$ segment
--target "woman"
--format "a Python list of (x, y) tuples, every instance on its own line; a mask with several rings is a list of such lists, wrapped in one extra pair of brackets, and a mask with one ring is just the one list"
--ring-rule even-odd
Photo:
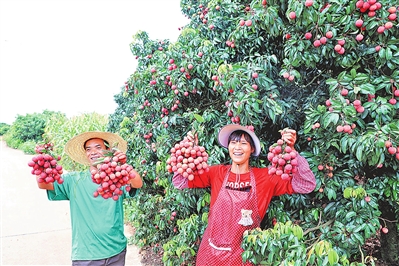
[[(269, 175), (268, 168), (256, 168), (250, 167), (250, 156), (259, 156), (261, 148), (259, 138), (248, 128), (238, 125), (226, 125), (219, 131), (218, 138), (220, 145), (228, 149), (231, 160), (231, 165), (215, 165), (210, 167), (208, 172), (197, 176), (191, 181), (176, 172), (173, 178), (173, 184), (177, 189), (192, 188), (202, 188), (211, 187), (211, 201), (207, 227), (204, 233), (197, 256), (196, 266), (213, 265), (221, 266), (252, 265), (248, 262), (243, 264), (241, 255), (243, 251), (241, 245), (244, 231), (259, 227), (270, 203), (272, 197), (287, 194), (300, 193), (304, 194), (312, 192), (315, 187), (315, 178), (305, 158), (297, 154), (298, 163), (297, 170), (290, 179), (285, 180), (277, 175)], [(294, 151), (294, 145), (296, 141), (296, 130), (288, 129), (282, 132), (282, 138)]]

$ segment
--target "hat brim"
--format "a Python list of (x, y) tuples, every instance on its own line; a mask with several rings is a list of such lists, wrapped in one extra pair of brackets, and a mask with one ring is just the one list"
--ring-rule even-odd
[(253, 156), (257, 156), (260, 154), (261, 148), (259, 139), (255, 134), (254, 132), (243, 126), (234, 124), (230, 124), (221, 128), (218, 135), (218, 140), (221, 146), (228, 148), (228, 140), (230, 135), (235, 131), (240, 130), (244, 131), (250, 135), (253, 141), (255, 146), (255, 150), (252, 154)]
[(94, 131), (90, 131), (78, 135), (74, 137), (67, 142), (65, 146), (65, 152), (69, 155), (71, 159), (81, 164), (86, 165), (90, 165), (90, 162), (87, 157), (84, 145), (85, 142), (90, 139), (99, 138), (104, 140), (109, 143), (110, 147), (114, 147), (124, 152), (128, 151), (127, 150), (127, 142), (123, 138), (118, 135), (114, 133), (106, 132)]

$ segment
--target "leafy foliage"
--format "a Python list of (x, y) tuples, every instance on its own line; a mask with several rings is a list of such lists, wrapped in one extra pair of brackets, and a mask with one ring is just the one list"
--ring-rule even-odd
[[(389, 235), (399, 240), (397, 192), (399, 157), (399, 105), (398, 101), (399, 60), (397, 5), (387, 0), (379, 0), (380, 7), (372, 10), (357, 6), (359, 2), (353, 0), (323, 1), (269, 1), (254, 0), (250, 1), (181, 0), (181, 9), (191, 22), (181, 29), (181, 35), (175, 43), (165, 40), (151, 40), (146, 32), (138, 31), (129, 47), (138, 60), (138, 66), (115, 99), (118, 105), (108, 124), (109, 130), (118, 132), (128, 140), (130, 161), (142, 173), (145, 183), (141, 194), (128, 212), (128, 218), (136, 227), (136, 243), (147, 246), (164, 245), (164, 264), (188, 265), (193, 262), (203, 230), (209, 206), (207, 190), (176, 191), (171, 184), (171, 176), (166, 170), (166, 162), (171, 147), (191, 130), (198, 132), (199, 143), (208, 150), (210, 164), (228, 163), (228, 153), (218, 145), (216, 137), (220, 127), (228, 123), (252, 125), (261, 140), (262, 152), (253, 165), (265, 167), (268, 163), (266, 156), (269, 146), (279, 138), (279, 130), (288, 127), (296, 129), (300, 137), (295, 147), (308, 160), (317, 180), (317, 190), (307, 195), (282, 196), (272, 202), (258, 234), (269, 238), (256, 237), (258, 245), (246, 247), (243, 257), (253, 261), (268, 261), (269, 265), (297, 265), (306, 258), (311, 265), (343, 265), (368, 262), (363, 255), (365, 241), (379, 234), (380, 227), (391, 225)], [(289, 230), (278, 238), (274, 238), (273, 219), (291, 228), (291, 223), (301, 227), (303, 235), (300, 239)], [(181, 215), (171, 222), (169, 213), (175, 210)], [(361, 27), (355, 25), (360, 18), (363, 23)], [(245, 239), (244, 243), (250, 244), (252, 240)], [(395, 255), (389, 259), (396, 263)]]
[[(38, 113), (28, 114), (24, 116), (18, 115), (15, 121), (5, 135), (4, 138), (8, 146), (15, 148), (19, 148), (20, 145), (26, 142), (41, 142), (44, 140), (43, 137), (46, 122), (50, 117), (59, 113), (52, 111), (45, 110), (40, 114)], [(34, 150), (29, 152), (33, 155)], [(34, 146), (31, 147), (34, 149)]]

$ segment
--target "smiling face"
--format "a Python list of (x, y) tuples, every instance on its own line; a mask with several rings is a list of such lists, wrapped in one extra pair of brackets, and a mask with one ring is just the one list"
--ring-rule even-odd
[(249, 160), (251, 155), (254, 151), (254, 146), (253, 142), (251, 138), (248, 134), (243, 131), (235, 131), (237, 132), (233, 132), (229, 138), (229, 144), (228, 146), (229, 154), (233, 162), (233, 164), (241, 165), (245, 165), (249, 164)]
[(85, 142), (84, 146), (86, 154), (87, 157), (90, 163), (90, 165), (92, 165), (96, 162), (98, 158), (100, 158), (104, 156), (103, 151), (107, 149), (104, 143), (104, 140), (99, 138), (93, 138), (95, 139), (91, 139)]

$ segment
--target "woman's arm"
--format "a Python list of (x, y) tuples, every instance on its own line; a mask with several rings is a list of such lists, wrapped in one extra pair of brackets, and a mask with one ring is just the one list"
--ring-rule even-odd
[(299, 170), (295, 173), (294, 173), (292, 178), (291, 183), (293, 190), (297, 193), (306, 194), (311, 192), (315, 189), (316, 185), (316, 182), (315, 177), (309, 166), (309, 165), (306, 159), (298, 154), (296, 158), (298, 159), (298, 164), (297, 169)]

